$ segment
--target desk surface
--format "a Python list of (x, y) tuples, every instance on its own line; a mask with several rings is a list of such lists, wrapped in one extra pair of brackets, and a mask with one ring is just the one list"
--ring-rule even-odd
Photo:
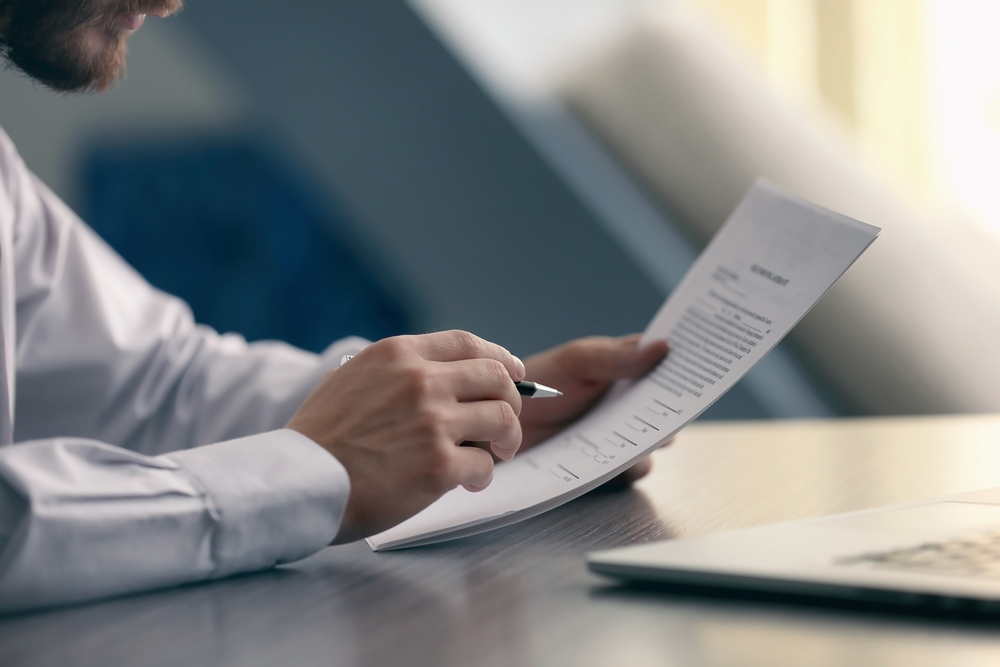
[(542, 516), (510, 528), (440, 546), (374, 555), (363, 543), (332, 548), (295, 565), (265, 573), (74, 608), (0, 619), (0, 665), (279, 665), (573, 665), (819, 665), (1000, 665), (1000, 621), (992, 626), (795, 606), (633, 592), (615, 587), (585, 570), (584, 553), (595, 549), (859, 509), (935, 495), (1000, 486), (1000, 416), (802, 422), (705, 423), (688, 428), (673, 446), (656, 454), (656, 471), (633, 491), (589, 495)]

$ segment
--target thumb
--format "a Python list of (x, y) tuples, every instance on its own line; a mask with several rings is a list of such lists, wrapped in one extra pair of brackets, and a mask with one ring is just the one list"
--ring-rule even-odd
[(668, 349), (666, 341), (660, 340), (652, 342), (640, 348), (639, 344), (642, 337), (638, 334), (616, 338), (594, 337), (580, 340), (570, 344), (563, 359), (564, 368), (577, 378), (588, 381), (605, 382), (642, 376), (660, 361), (666, 354)]
[(670, 350), (666, 340), (654, 340), (639, 348), (637, 340), (636, 346), (630, 358), (626, 358), (622, 364), (621, 373), (616, 379), (635, 378), (643, 376), (663, 360)]

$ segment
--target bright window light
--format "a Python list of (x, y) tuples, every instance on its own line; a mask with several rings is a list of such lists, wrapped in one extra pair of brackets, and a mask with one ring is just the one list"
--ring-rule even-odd
[(996, 228), (1000, 230), (1000, 40), (996, 37), (1000, 24), (1000, 4), (994, 0), (927, 0), (927, 50), (929, 67), (932, 145), (934, 149), (934, 169), (936, 178), (965, 204)]

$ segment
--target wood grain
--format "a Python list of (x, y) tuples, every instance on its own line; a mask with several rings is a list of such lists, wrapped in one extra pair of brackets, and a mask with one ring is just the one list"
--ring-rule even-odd
[(643, 593), (621, 589), (585, 571), (584, 554), (595, 549), (857, 509), (935, 495), (1000, 485), (1000, 416), (803, 422), (703, 423), (686, 430), (672, 447), (657, 453), (655, 473), (628, 492), (591, 494), (540, 517), (506, 529), (442, 545), (374, 555), (363, 543), (331, 548), (307, 560), (269, 572), (50, 612), (0, 617), (0, 665), (229, 665), (247, 667), (259, 665), (513, 665), (737, 665), (779, 667), (786, 665), (1000, 665), (999, 627), (792, 606)]

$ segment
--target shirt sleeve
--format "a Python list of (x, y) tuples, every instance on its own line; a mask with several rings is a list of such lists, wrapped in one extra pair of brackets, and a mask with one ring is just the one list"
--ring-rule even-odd
[(36, 178), (26, 172), (13, 240), (16, 299), (16, 378), (14, 418), (14, 441), (76, 435), (154, 455), (281, 428), (327, 372), (338, 365), (343, 355), (357, 353), (368, 343), (356, 337), (340, 340), (319, 356), (274, 340), (248, 344), (243, 337), (196, 324), (186, 303), (151, 286)]
[(6, 348), (14, 341), (15, 378), (14, 445), (0, 448), (0, 610), (17, 610), (93, 599), (251, 571), (302, 558), (328, 545), (336, 535), (351, 487), (345, 470), (334, 457), (304, 436), (282, 427), (326, 372), (366, 344), (360, 339), (341, 340), (319, 356), (276, 342), (249, 344), (241, 337), (196, 325), (187, 304), (150, 286), (25, 168), (0, 130), (0, 288)]
[(337, 460), (306, 437), (287, 429), (152, 458), (90, 440), (64, 438), (18, 444), (0, 449), (0, 611), (21, 610), (95, 599), (253, 571), (302, 558), (328, 545), (336, 535), (349, 492), (348, 476)]

